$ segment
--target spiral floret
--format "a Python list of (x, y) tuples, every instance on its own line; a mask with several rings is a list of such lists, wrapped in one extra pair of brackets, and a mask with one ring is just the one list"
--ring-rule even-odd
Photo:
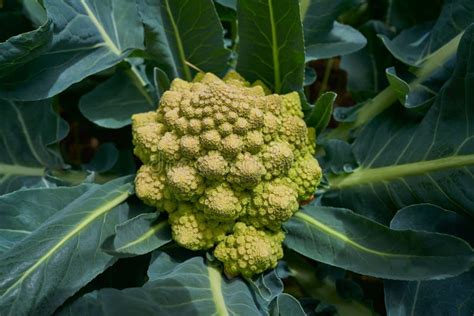
[[(282, 254), (281, 245), (284, 235), (280, 226), (298, 210), (299, 202), (307, 199), (313, 195), (321, 177), (321, 170), (314, 157), (316, 136), (313, 129), (308, 128), (303, 119), (300, 100), (296, 92), (284, 95), (273, 94), (261, 81), (251, 84), (235, 72), (231, 72), (222, 80), (212, 74), (199, 74), (191, 83), (177, 78), (172, 82), (169, 90), (162, 95), (157, 111), (135, 114), (132, 118), (134, 152), (144, 164), (137, 173), (135, 184), (137, 196), (146, 203), (168, 213), (174, 240), (180, 245), (191, 250), (207, 250), (217, 246), (215, 253), (229, 274), (251, 276), (274, 266)], [(242, 256), (234, 257), (242, 251)]]
[(252, 195), (252, 200), (247, 212), (248, 216), (246, 222), (251, 223), (257, 227), (265, 227), (272, 230), (279, 229), (281, 224), (288, 219), (297, 211), (299, 206), (298, 201), (298, 195), (296, 190), (290, 185), (279, 179), (269, 182), (264, 182), (256, 187)]
[(246, 277), (250, 277), (254, 275), (276, 266), (279, 259), (283, 258), (283, 252), (281, 244), (284, 238), (284, 232), (270, 232), (263, 230), (258, 230), (254, 227), (240, 222), (235, 224), (233, 234), (228, 236), (221, 242), (217, 246), (214, 252), (215, 257), (219, 260), (223, 262), (225, 272), (230, 276), (236, 276), (240, 274)]
[(191, 250), (206, 250), (213, 247), (218, 242), (224, 239), (227, 233), (232, 226), (228, 223), (222, 223), (210, 220), (203, 214), (194, 210), (190, 204), (181, 203), (178, 210), (170, 214), (169, 219), (171, 227), (173, 239), (181, 246)]

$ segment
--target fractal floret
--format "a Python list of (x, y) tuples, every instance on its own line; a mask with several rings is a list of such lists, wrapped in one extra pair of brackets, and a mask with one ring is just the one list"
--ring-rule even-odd
[(248, 277), (274, 267), (283, 254), (281, 243), (285, 237), (280, 224), (289, 219), (298, 209), (299, 203), (312, 197), (321, 179), (321, 170), (315, 157), (315, 134), (313, 129), (307, 127), (304, 121), (299, 95), (295, 92), (284, 95), (273, 94), (261, 83), (250, 84), (235, 72), (230, 72), (223, 80), (210, 73), (197, 75), (192, 83), (177, 79), (172, 82), (170, 90), (163, 94), (157, 111), (137, 114), (132, 117), (134, 152), (143, 163), (136, 176), (136, 193), (144, 202), (168, 213), (174, 240), (180, 245), (191, 250), (206, 250), (215, 248), (214, 253), (216, 258), (223, 262), (226, 273), (231, 276), (242, 275)]

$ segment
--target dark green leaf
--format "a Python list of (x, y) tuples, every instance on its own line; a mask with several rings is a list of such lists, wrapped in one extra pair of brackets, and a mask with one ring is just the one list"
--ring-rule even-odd
[(299, 13), (298, 0), (239, 0), (238, 5), (239, 37), (237, 71), (248, 80), (253, 81), (260, 79), (276, 93), (284, 93), (301, 90), (303, 86), (304, 68), (304, 49), (302, 29)]
[(232, 9), (235, 10), (237, 9), (237, 0), (215, 0), (215, 2), (219, 3), (221, 5)]
[[(223, 277), (220, 270), (206, 264), (202, 257), (194, 257), (181, 263), (175, 264), (164, 272), (160, 271), (159, 275), (140, 288), (130, 288), (119, 291), (114, 289), (103, 289), (81, 298), (63, 310), (63, 314), (75, 315), (83, 311), (86, 306), (90, 310), (89, 314), (114, 315), (128, 315), (132, 314), (149, 315), (261, 315), (253, 300), (252, 294), (245, 283), (239, 277), (229, 281)], [(161, 253), (153, 264), (155, 269), (161, 269), (160, 260), (167, 254)], [(170, 258), (164, 258), (166, 262)]]
[[(442, 0), (419, 0), (415, 1), (397, 0), (388, 0), (388, 5), (386, 21), (387, 25), (394, 26), (398, 29), (401, 30), (422, 22), (426, 22), (434, 20), (439, 16), (443, 2)], [(448, 1), (454, 4), (460, 1)]]
[(325, 148), (325, 155), (322, 157), (317, 157), (322, 166), (325, 172), (329, 172), (333, 174), (339, 174), (350, 173), (358, 167), (358, 166), (352, 151), (352, 147), (347, 143), (343, 141), (336, 139), (331, 139), (320, 144)]
[(454, 235), (467, 241), (472, 245), (474, 245), (474, 232), (471, 227), (474, 223), (472, 220), (454, 212), (446, 210), (431, 204), (415, 204), (399, 210), (390, 223), (390, 228), (400, 230), (407, 229), (431, 232), (436, 232), (446, 234)]
[(297, 316), (299, 315), (302, 316), (306, 315), (300, 303), (292, 296), (288, 294), (284, 293), (275, 298), (275, 299), (272, 303), (270, 316)]
[(33, 24), (39, 26), (43, 24), (47, 19), (47, 14), (44, 8), (41, 3), (42, 3), (42, 0), (18, 0), (22, 3), (23, 9), (24, 14), (31, 20)]
[(313, 67), (305, 67), (304, 74), (304, 86), (308, 86), (312, 84), (316, 81), (317, 77), (317, 74)]
[(254, 298), (258, 305), (260, 309), (268, 313), (271, 308), (271, 304), (275, 298), (282, 294), (284, 287), (283, 281), (278, 274), (278, 268), (274, 269), (261, 274), (257, 277), (252, 279), (251, 278), (245, 279), (250, 286), (254, 293)]
[(206, 72), (221, 74), (228, 68), (226, 64), (230, 52), (224, 48), (223, 31), (212, 0), (175, 1), (169, 0), (138, 0), (139, 9), (145, 28), (146, 50), (162, 70), (166, 72), (170, 79), (180, 77), (190, 81), (195, 73), (194, 67)]
[(53, 31), (52, 20), (48, 20), (37, 29), (29, 32), (17, 35), (0, 44), (0, 78), (5, 76), (22, 65), (30, 61), (49, 49), (51, 43)]
[(454, 63), (454, 59), (452, 62), (448, 62), (442, 66), (427, 79), (420, 82), (412, 73), (397, 73), (394, 67), (390, 67), (386, 71), (387, 78), (391, 87), (398, 95), (399, 102), (409, 109), (415, 109), (419, 112), (424, 112), (431, 106), (435, 99), (438, 92), (446, 81), (452, 74), (452, 67)]
[(391, 281), (385, 281), (385, 302), (388, 316), (420, 315), (454, 315), (471, 316), (474, 312), (474, 289), (472, 285), (474, 284), (474, 269), (457, 277), (450, 278), (445, 280), (417, 282)]
[(335, 21), (341, 13), (359, 4), (358, 0), (335, 0), (331, 1), (319, 0), (310, 0), (308, 6), (302, 10), (302, 14), (304, 29), (304, 33), (306, 52), (306, 61), (318, 59), (324, 59), (347, 54), (352, 53), (364, 47), (366, 43), (364, 36), (356, 30), (349, 26), (341, 24)]
[[(389, 316), (420, 315), (472, 315), (474, 308), (474, 268), (459, 276), (443, 280), (418, 282), (384, 281), (384, 289), (386, 306)], [(472, 229), (473, 223), (460, 215), (429, 204), (421, 204), (407, 207), (399, 211), (391, 222), (391, 227), (398, 229), (409, 229), (454, 234), (474, 244), (474, 233)]]
[(396, 93), (398, 97), (399, 102), (405, 105), (407, 96), (410, 91), (410, 85), (405, 81), (399, 77), (397, 75), (396, 71), (394, 67), (391, 67), (386, 70), (386, 75), (389, 83), (391, 87)]
[(114, 167), (117, 162), (119, 155), (119, 153), (116, 147), (113, 143), (102, 143), (98, 149), (97, 152), (91, 161), (84, 166), (89, 170), (97, 172), (105, 172), (109, 170)]
[(316, 311), (316, 314), (309, 314), (313, 315), (341, 315), (362, 316), (373, 315), (372, 310), (363, 303), (357, 300), (350, 300), (344, 299), (340, 296), (336, 287), (337, 280), (345, 280), (346, 271), (335, 267), (319, 263), (316, 266), (300, 255), (294, 252), (287, 251), (285, 254), (285, 260), (288, 264), (290, 276), (294, 278), (303, 290), (311, 299), (300, 299), (300, 302), (306, 311)]
[(100, 245), (104, 239), (112, 234), (114, 227), (125, 217), (121, 213), (127, 209), (126, 204), (122, 204), (131, 193), (133, 186), (130, 176), (112, 181), (102, 186), (95, 185), (63, 207), (50, 217), (34, 231), (0, 256), (0, 313), (7, 315), (42, 314), (50, 314), (58, 307), (71, 295), (89, 282), (113, 262), (113, 258), (100, 250)]
[(392, 58), (383, 44), (377, 36), (377, 34), (383, 34), (391, 38), (392, 33), (386, 25), (379, 21), (369, 21), (358, 30), (367, 38), (367, 45), (362, 49), (354, 53), (342, 56), (341, 61), (341, 68), (347, 72), (348, 80), (348, 88), (357, 101), (362, 101), (373, 96), (388, 84), (385, 74), (385, 69), (392, 65)]
[(135, 2), (126, 0), (67, 0), (63, 1), (45, 0), (44, 3), (47, 11), (54, 24), (54, 31), (51, 49), (20, 67), (13, 73), (0, 80), (0, 97), (21, 100), (35, 100), (47, 98), (56, 95), (75, 83), (90, 75), (111, 67), (121, 61), (132, 49), (143, 48), (143, 29), (138, 14)]
[(385, 45), (396, 58), (409, 65), (418, 66), (425, 60), (425, 58), (449, 42), (468, 27), (474, 20), (474, 2), (470, 0), (450, 0), (444, 2), (440, 15), (436, 23), (427, 22), (422, 24), (417, 25), (412, 28), (402, 31), (398, 36), (391, 40), (384, 35), (380, 35)]
[(468, 58), (474, 52), (474, 27), (470, 27), (463, 37), (458, 53), (458, 59), (453, 76), (443, 87), (439, 93), (434, 104), (420, 123), (401, 109), (393, 109), (376, 118), (360, 132), (353, 146), (355, 157), (360, 167), (350, 174), (329, 178), (332, 190), (326, 194), (324, 202), (334, 206), (349, 207), (372, 218), (388, 224), (395, 211), (407, 205), (426, 202), (474, 216), (472, 205), (474, 198), (474, 190), (469, 189), (472, 185), (472, 175), (474, 171), (474, 108), (470, 101), (474, 96), (474, 91), (470, 87), (474, 85), (474, 61)]
[(324, 207), (312, 203), (306, 206), (288, 222), (284, 226), (288, 233), (284, 243), (290, 248), (310, 258), (359, 273), (383, 278), (403, 280), (419, 280), (440, 279), (460, 274), (472, 267), (474, 260), (474, 250), (464, 241), (453, 236), (425, 232), (392, 230), (387, 227), (359, 215), (347, 209)]
[(157, 97), (160, 98), (162, 94), (170, 88), (170, 82), (168, 77), (164, 71), (159, 68), (155, 67), (153, 73), (155, 89), (156, 89)]
[(305, 119), (307, 125), (316, 129), (316, 135), (319, 135), (328, 125), (332, 115), (333, 106), (335, 99), (336, 101), (337, 94), (333, 92), (325, 92), (318, 98), (315, 104), (311, 110), (311, 112)]
[(171, 232), (167, 221), (162, 219), (158, 221), (158, 214), (155, 212), (141, 214), (117, 226), (115, 230), (115, 234), (108, 239), (102, 247), (108, 253), (118, 257), (125, 257), (139, 255), (151, 252), (152, 251), (171, 241)]
[(65, 137), (68, 131), (68, 126), (57, 114), (52, 111), (50, 100), (34, 102), (13, 102), (13, 101), (0, 100), (0, 194), (13, 191), (25, 186), (30, 186), (40, 182), (47, 168), (53, 168), (62, 166), (62, 160), (57, 152), (50, 149), (49, 145), (55, 144)]
[(90, 185), (80, 185), (82, 186), (67, 188), (55, 188), (43, 189), (45, 188), (23, 190), (17, 191), (0, 197), (0, 254), (13, 247), (14, 244), (30, 235), (34, 231), (50, 217), (90, 189)]
[(136, 113), (151, 111), (156, 109), (156, 98), (145, 89), (147, 84), (143, 77), (147, 77), (145, 73), (141, 72), (135, 68), (134, 70), (119, 71), (112, 77), (81, 98), (79, 104), (80, 109), (82, 114), (97, 125), (108, 128), (120, 128), (131, 123), (131, 116)]

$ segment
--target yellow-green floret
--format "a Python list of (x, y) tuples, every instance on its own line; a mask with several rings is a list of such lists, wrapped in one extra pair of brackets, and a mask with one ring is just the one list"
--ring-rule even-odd
[(157, 111), (137, 114), (132, 117), (134, 152), (144, 164), (138, 171), (135, 182), (137, 196), (146, 203), (168, 212), (173, 238), (179, 245), (192, 250), (206, 250), (215, 248), (214, 255), (222, 262), (227, 273), (233, 276), (237, 275), (252, 276), (275, 266), (282, 253), (281, 243), (285, 237), (280, 225), (298, 211), (299, 203), (312, 197), (321, 179), (321, 170), (315, 157), (315, 131), (305, 125), (298, 92), (282, 95), (273, 94), (261, 81), (251, 84), (233, 71), (221, 79), (212, 74), (199, 74), (191, 83), (177, 78), (172, 82), (170, 90), (163, 94)]
[(277, 264), (278, 260), (283, 257), (283, 252), (281, 244), (284, 238), (284, 234), (282, 231), (276, 232), (271, 232), (257, 229), (251, 225), (247, 225), (243, 223), (239, 222), (234, 225), (233, 233), (225, 238), (215, 249), (214, 254), (217, 259), (223, 262), (225, 272), (230, 276), (235, 276), (240, 274), (246, 277), (250, 277), (255, 274), (260, 273), (270, 268), (274, 268)]

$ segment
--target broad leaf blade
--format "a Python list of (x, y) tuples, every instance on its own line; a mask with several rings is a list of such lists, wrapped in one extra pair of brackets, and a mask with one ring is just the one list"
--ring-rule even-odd
[(304, 29), (304, 35), (306, 51), (306, 61), (329, 58), (341, 55), (352, 53), (364, 47), (366, 43), (364, 36), (356, 30), (349, 26), (338, 23), (336, 20), (341, 13), (357, 5), (359, 1), (351, 0), (333, 0), (329, 1), (323, 0), (310, 0), (308, 5), (302, 14)]
[(0, 255), (12, 247), (19, 241), (25, 238), (35, 231), (39, 226), (58, 211), (65, 207), (72, 201), (90, 189), (90, 185), (82, 185), (77, 187), (65, 188), (36, 189), (20, 190), (0, 197)]
[(272, 303), (270, 315), (275, 316), (302, 316), (306, 315), (300, 303), (292, 296), (288, 294), (284, 293), (275, 298), (275, 299)]
[(149, 54), (168, 75), (171, 79), (179, 77), (190, 81), (195, 73), (194, 67), (206, 72), (221, 74), (227, 69), (227, 62), (230, 52), (224, 48), (223, 31), (213, 4), (211, 0), (176, 1), (168, 0), (137, 0), (141, 17), (145, 26), (146, 49)]
[(381, 37), (384, 43), (391, 53), (399, 60), (409, 65), (418, 66), (425, 60), (425, 58), (449, 42), (459, 34), (463, 32), (474, 20), (474, 3), (470, 0), (450, 0), (444, 2), (440, 15), (436, 23), (427, 22), (422, 24), (417, 25), (412, 28), (402, 31), (398, 36), (391, 40), (383, 34)]
[(44, 3), (47, 11), (54, 24), (54, 32), (51, 48), (40, 56), (16, 69), (16, 71), (0, 80), (0, 97), (19, 100), (35, 100), (47, 98), (57, 94), (88, 76), (108, 68), (120, 62), (132, 49), (143, 48), (143, 30), (134, 1), (120, 0), (67, 0), (63, 1), (45, 0)]
[(406, 112), (394, 108), (376, 118), (360, 132), (353, 146), (354, 154), (360, 167), (349, 174), (330, 178), (331, 191), (324, 195), (326, 204), (347, 207), (383, 222), (387, 223), (397, 210), (407, 205), (425, 202), (434, 204), (474, 217), (472, 205), (474, 198), (474, 190), (471, 190), (474, 170), (474, 108), (471, 101), (474, 96), (474, 91), (470, 87), (474, 85), (474, 61), (468, 57), (474, 52), (474, 27), (470, 27), (464, 35), (459, 48), (456, 67), (452, 77), (443, 87), (434, 104), (420, 123)]
[(346, 209), (324, 207), (311, 204), (306, 206), (284, 225), (288, 233), (284, 243), (290, 248), (310, 258), (359, 273), (383, 278), (403, 280), (417, 280), (438, 279), (457, 275), (469, 269), (474, 261), (474, 251), (466, 242), (458, 238), (434, 233), (408, 231), (396, 231), (361, 216)]
[(392, 32), (385, 24), (380, 21), (371, 20), (358, 29), (367, 38), (367, 45), (362, 49), (354, 53), (342, 56), (340, 67), (347, 72), (348, 80), (348, 88), (354, 98), (358, 101), (363, 101), (373, 96), (387, 86), (387, 81), (384, 70), (393, 64), (393, 59), (376, 34), (383, 34), (390, 37), (392, 36)]
[(34, 102), (15, 102), (0, 99), (0, 194), (2, 194), (16, 190), (24, 186), (30, 186), (40, 182), (47, 168), (54, 168), (63, 165), (58, 153), (47, 147), (50, 145), (55, 144), (65, 137), (68, 131), (67, 123), (54, 113), (49, 100)]
[(12, 248), (0, 256), (0, 313), (8, 315), (13, 314), (50, 314), (70, 296), (89, 282), (106, 268), (112, 261), (112, 257), (102, 252), (99, 247), (103, 240), (113, 233), (114, 226), (121, 221), (120, 209), (127, 209), (122, 206), (118, 207), (131, 193), (133, 187), (130, 176), (112, 181), (102, 186), (94, 186), (57, 212), (28, 236), (15, 244)]
[(103, 246), (103, 249), (110, 254), (120, 257), (125, 257), (139, 255), (151, 252), (171, 241), (171, 233), (170, 228), (166, 220), (158, 220), (158, 214), (154, 212), (155, 213), (149, 213), (141, 214), (117, 226), (115, 230), (115, 234), (109, 238)]
[[(140, 288), (130, 288), (119, 291), (115, 289), (101, 289), (94, 295), (90, 294), (78, 300), (64, 309), (63, 314), (75, 314), (82, 310), (82, 306), (87, 306), (93, 310), (99, 310), (101, 314), (110, 315), (125, 315), (129, 314), (154, 315), (261, 315), (252, 298), (252, 294), (245, 283), (239, 277), (229, 281), (223, 277), (221, 271), (204, 263), (203, 257), (194, 257), (181, 263), (175, 263), (170, 270), (166, 270), (166, 274), (162, 273), (158, 277), (151, 280)], [(167, 254), (160, 254), (152, 265), (152, 269), (161, 269), (160, 259)]]
[(0, 77), (3, 77), (10, 73), (17, 68), (22, 65), (33, 59), (48, 49), (51, 43), (53, 30), (52, 20), (48, 20), (36, 30), (35, 30), (15, 36), (0, 44)]
[[(388, 315), (393, 316), (403, 316), (408, 314), (419, 315), (441, 314), (446, 315), (471, 315), (474, 311), (474, 268), (469, 271), (456, 277), (435, 281), (411, 282), (384, 280), (385, 301)], [(472, 222), (458, 214), (429, 204), (421, 204), (407, 207), (399, 211), (391, 222), (391, 227), (398, 229), (411, 229), (453, 234), (474, 244), (474, 233), (472, 229)]]
[(284, 93), (301, 90), (303, 86), (304, 64), (304, 52), (302, 26), (300, 21), (298, 0), (240, 0), (238, 4), (239, 37), (237, 71), (249, 81), (261, 80), (276, 93)]
[[(439, 15), (442, 7), (443, 1), (439, 0), (419, 0), (415, 1), (397, 0), (392, 0), (388, 2), (387, 16), (386, 21), (387, 25), (393, 26), (400, 30), (420, 23), (435, 20)], [(454, 3), (456, 2), (450, 1)]]
[(125, 71), (119, 71), (106, 81), (87, 94), (81, 97), (79, 104), (80, 111), (89, 120), (100, 126), (108, 128), (120, 128), (131, 123), (131, 116), (136, 113), (151, 111), (156, 109), (156, 98), (146, 90), (141, 81), (144, 74), (137, 74), (138, 70), (134, 71), (129, 69)]

